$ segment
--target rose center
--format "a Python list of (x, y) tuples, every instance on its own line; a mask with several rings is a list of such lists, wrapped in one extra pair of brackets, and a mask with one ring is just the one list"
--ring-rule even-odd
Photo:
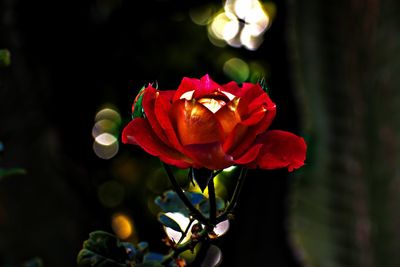
[(226, 105), (226, 103), (225, 101), (221, 99), (207, 98), (202, 98), (198, 100), (198, 103), (200, 103), (212, 112), (215, 113), (221, 108), (225, 105)]

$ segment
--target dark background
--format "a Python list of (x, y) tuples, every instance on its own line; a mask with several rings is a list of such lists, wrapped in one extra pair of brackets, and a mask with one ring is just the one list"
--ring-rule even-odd
[[(96, 112), (105, 105), (112, 105), (121, 113), (122, 126), (129, 122), (132, 102), (139, 89), (146, 83), (157, 81), (161, 89), (176, 89), (183, 76), (198, 78), (207, 73), (217, 82), (223, 84), (230, 80), (223, 72), (219, 56), (226, 54), (248, 60), (259, 60), (267, 70), (266, 78), (271, 97), (278, 107), (278, 114), (271, 128), (287, 130), (306, 137), (309, 147), (306, 168), (290, 175), (285, 171), (250, 171), (231, 229), (221, 240), (225, 266), (301, 266), (307, 263), (311, 266), (400, 266), (395, 252), (400, 243), (396, 224), (399, 220), (399, 153), (398, 80), (394, 74), (399, 68), (398, 5), (393, 1), (317, 1), (276, 1), (277, 14), (260, 47), (255, 51), (238, 48), (213, 46), (208, 40), (206, 27), (194, 24), (187, 13), (192, 7), (206, 5), (206, 1), (130, 1), (126, 0), (56, 1), (0, 0), (0, 47), (9, 49), (12, 56), (12, 66), (0, 69), (0, 140), (5, 147), (1, 163), (3, 168), (22, 167), (27, 174), (8, 177), (0, 181), (0, 264), (18, 265), (33, 257), (42, 257), (45, 266), (76, 266), (76, 255), (92, 230), (112, 231), (110, 224), (112, 214), (121, 211), (130, 214), (135, 223), (136, 240), (148, 241), (153, 250), (161, 252), (166, 249), (161, 240), (164, 232), (147, 205), (148, 199), (169, 188), (166, 178), (159, 170), (159, 162), (136, 147), (121, 145), (117, 156), (109, 160), (99, 159), (93, 151), (92, 129)], [(112, 208), (103, 206), (98, 199), (98, 187), (106, 181), (116, 179), (124, 185), (125, 197), (121, 204)], [(154, 190), (145, 185), (150, 177), (157, 177), (161, 185)], [(207, 1), (218, 10), (223, 4), (218, 1)], [(122, 179), (130, 175), (137, 178)]]

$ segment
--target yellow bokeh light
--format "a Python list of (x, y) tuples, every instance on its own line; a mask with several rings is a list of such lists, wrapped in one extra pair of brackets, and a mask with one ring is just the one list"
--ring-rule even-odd
[(209, 38), (212, 43), (217, 46), (222, 46), (221, 41), (228, 44), (233, 47), (239, 47), (243, 46), (249, 50), (256, 50), (261, 44), (263, 40), (262, 35), (270, 25), (271, 21), (271, 18), (261, 2), (257, 0), (226, 0), (224, 7), (224, 11), (219, 13), (213, 18), (209, 24), (208, 31)]
[(120, 124), (121, 122), (121, 117), (119, 113), (115, 110), (111, 108), (107, 107), (102, 109), (96, 114), (95, 119), (96, 122), (102, 120), (106, 119), (112, 121), (117, 124)]
[(114, 157), (118, 152), (119, 148), (119, 144), (117, 141), (113, 142), (105, 141), (102, 143), (96, 141), (98, 140), (95, 140), (93, 144), (93, 149), (95, 153), (99, 158), (106, 159), (110, 159)]
[(213, 19), (213, 20), (211, 24), (210, 30), (213, 36), (214, 36), (219, 39), (224, 40), (229, 40), (233, 38), (238, 34), (239, 30), (239, 23), (237, 19), (229, 13), (224, 12), (219, 14)]
[(112, 217), (112, 221), (111, 225), (114, 232), (120, 239), (127, 239), (132, 236), (134, 232), (134, 228), (132, 220), (127, 215), (123, 214), (116, 214)]
[(254, 2), (258, 2), (255, 0), (235, 0), (233, 5), (234, 11), (237, 16), (242, 19), (247, 19), (249, 14), (253, 8), (254, 4)]
[(109, 133), (115, 135), (119, 134), (118, 133), (118, 126), (115, 122), (108, 119), (104, 119), (97, 121), (93, 127), (92, 132), (92, 136), (95, 138), (104, 133)]
[(240, 40), (243, 46), (244, 46), (249, 50), (256, 50), (261, 45), (262, 41), (263, 41), (262, 36), (255, 36), (250, 33), (251, 29), (249, 28), (244, 28), (241, 33), (240, 36)]

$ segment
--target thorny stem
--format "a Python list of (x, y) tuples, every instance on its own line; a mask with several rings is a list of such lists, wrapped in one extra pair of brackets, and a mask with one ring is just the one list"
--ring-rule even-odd
[(195, 246), (197, 244), (207, 239), (208, 230), (206, 228), (199, 232), (194, 240), (192, 237), (191, 239), (183, 244), (179, 245), (176, 246), (169, 254), (165, 256), (162, 262), (163, 263), (168, 263), (173, 259), (175, 259), (178, 255), (187, 250), (192, 250)]
[[(209, 231), (213, 229), (216, 224), (227, 219), (234, 209), (235, 208), (245, 180), (247, 172), (247, 168), (242, 168), (233, 193), (228, 205), (223, 213), (217, 217), (216, 196), (215, 194), (214, 177), (224, 170), (215, 171), (208, 184), (208, 188), (210, 207), (210, 216), (209, 220), (198, 210), (193, 205), (187, 197), (182, 189), (176, 180), (171, 168), (168, 164), (162, 163), (170, 180), (175, 190), (175, 191), (186, 206), (190, 211), (193, 217), (190, 221), (188, 225), (177, 244), (168, 255), (165, 256), (162, 263), (168, 263), (175, 259), (183, 252), (187, 250), (191, 250), (199, 243), (207, 240)], [(190, 240), (181, 245), (181, 243), (189, 231), (194, 220), (193, 218), (197, 219), (201, 223), (205, 225), (204, 229), (197, 234), (195, 238), (191, 237)]]
[(196, 209), (187, 197), (180, 186), (176, 180), (174, 175), (170, 166), (164, 163), (163, 164), (163, 165), (167, 173), (169, 179), (171, 183), (179, 197), (185, 205), (189, 210), (193, 216), (194, 217), (200, 222), (205, 225), (209, 225), (208, 221), (200, 211)]
[(222, 221), (226, 220), (229, 214), (233, 211), (237, 204), (238, 199), (241, 192), (242, 188), (243, 187), (247, 172), (247, 170), (246, 168), (242, 168), (235, 187), (234, 192), (228, 205), (223, 213), (216, 219), (216, 223), (222, 222)]

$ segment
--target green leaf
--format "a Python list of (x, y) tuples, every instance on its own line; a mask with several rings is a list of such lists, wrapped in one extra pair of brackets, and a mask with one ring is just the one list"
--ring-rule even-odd
[(138, 93), (136, 97), (134, 102), (134, 106), (132, 116), (132, 118), (141, 118), (145, 117), (145, 114), (142, 105), (143, 97), (145, 88), (147, 87), (143, 86)]
[(204, 191), (207, 186), (209, 182), (213, 177), (213, 170), (211, 170), (204, 168), (197, 169), (195, 168), (191, 168), (191, 170), (189, 173), (190, 177), (189, 177), (191, 180), (194, 179), (200, 188), (203, 193)]
[(267, 94), (269, 90), (267, 85), (265, 77), (263, 77), (259, 79), (258, 83)]
[[(209, 217), (210, 208), (210, 204), (208, 199), (204, 199), (199, 205), (199, 208), (202, 213), (206, 216)], [(223, 211), (225, 208), (225, 201), (222, 199), (218, 197), (216, 197), (216, 210), (219, 211)]]
[(164, 260), (165, 256), (163, 254), (152, 252), (147, 253), (144, 257), (143, 263), (144, 262), (162, 262)]
[[(155, 200), (155, 204), (159, 206), (164, 212), (177, 212), (181, 213), (186, 216), (189, 216), (189, 211), (188, 209), (179, 197), (175, 191), (169, 190), (164, 193), (163, 196), (158, 196)], [(203, 194), (195, 192), (185, 192), (185, 194), (189, 200), (194, 206), (198, 204), (205, 198)]]
[(179, 224), (169, 217), (164, 214), (161, 213), (158, 218), (158, 219), (163, 225), (172, 229), (179, 232), (183, 232), (179, 225)]
[(11, 63), (11, 55), (8, 49), (0, 49), (0, 67), (6, 67), (10, 65)]
[(106, 232), (100, 231), (96, 231), (89, 234), (89, 239), (83, 243), (83, 249), (79, 253), (77, 257), (77, 262), (79, 267), (90, 267), (94, 266), (99, 267), (126, 267), (130, 266), (129, 261), (129, 252), (123, 244), (113, 235)]

